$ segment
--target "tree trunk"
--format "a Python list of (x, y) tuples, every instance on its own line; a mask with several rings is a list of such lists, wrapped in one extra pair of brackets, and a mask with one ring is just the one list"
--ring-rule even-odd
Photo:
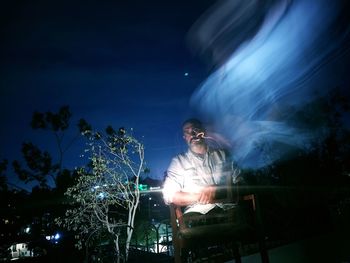
[(127, 235), (125, 253), (126, 257), (126, 261), (128, 260), (130, 244), (134, 228), (134, 221), (137, 209), (139, 202), (139, 193), (136, 193), (136, 199), (134, 204), (130, 205), (129, 210), (128, 222), (127, 229)]
[(114, 242), (115, 244), (115, 250), (117, 257), (117, 262), (115, 263), (120, 263), (121, 256), (120, 252), (119, 241), (119, 235), (116, 235)]

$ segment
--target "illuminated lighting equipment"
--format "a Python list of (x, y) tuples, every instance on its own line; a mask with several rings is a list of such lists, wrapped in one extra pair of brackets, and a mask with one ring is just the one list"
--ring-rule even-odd
[(57, 243), (57, 239), (58, 241), (61, 237), (62, 236), (58, 233), (54, 234), (56, 235), (50, 235), (52, 236), (49, 235), (45, 236), (45, 239), (49, 241), (51, 240), (53, 240), (51, 241), (56, 240), (55, 243)]
[(148, 185), (143, 184), (139, 184), (138, 187), (138, 188), (140, 191), (144, 191), (148, 190)]
[(98, 194), (98, 196), (101, 200), (102, 199), (106, 197), (106, 194), (102, 192)]

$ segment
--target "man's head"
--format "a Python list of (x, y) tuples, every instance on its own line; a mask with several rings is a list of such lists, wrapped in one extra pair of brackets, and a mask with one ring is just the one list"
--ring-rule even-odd
[(202, 123), (197, 119), (192, 118), (185, 121), (182, 126), (183, 132), (183, 137), (189, 146), (192, 144), (203, 144), (204, 142), (204, 137), (205, 129)]

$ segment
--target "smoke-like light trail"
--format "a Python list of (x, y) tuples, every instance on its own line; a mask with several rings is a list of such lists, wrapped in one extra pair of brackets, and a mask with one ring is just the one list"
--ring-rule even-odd
[(262, 158), (257, 147), (263, 141), (279, 146), (279, 156), (283, 155), (292, 147), (301, 147), (314, 136), (312, 131), (299, 129), (297, 125), (288, 122), (288, 117), (299, 108), (315, 98), (315, 94), (322, 95), (326, 92), (325, 86), (321, 91), (314, 83), (322, 83), (322, 78), (329, 77), (320, 75), (320, 70), (330, 66), (349, 51), (349, 21), (348, 16), (349, 4), (345, 1), (312, 0), (250, 1), (227, 0), (219, 2), (212, 11), (203, 16), (190, 32), (191, 41), (196, 44), (197, 50), (205, 57), (210, 58), (216, 69), (194, 94), (191, 101), (192, 105), (216, 124), (233, 145), (237, 161), (243, 166), (258, 167), (266, 164), (270, 161)]

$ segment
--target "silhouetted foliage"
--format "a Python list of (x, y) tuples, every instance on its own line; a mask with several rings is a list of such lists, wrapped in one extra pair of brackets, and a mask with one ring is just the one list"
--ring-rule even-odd
[(52, 132), (54, 136), (58, 151), (56, 154), (52, 154), (47, 151), (41, 149), (36, 145), (31, 142), (26, 142), (22, 144), (22, 149), (21, 149), (24, 160), (24, 165), (18, 160), (13, 161), (13, 167), (15, 172), (19, 177), (23, 181), (26, 183), (35, 181), (39, 183), (40, 187), (45, 188), (49, 187), (50, 183), (59, 188), (68, 187), (71, 181), (75, 171), (64, 168), (63, 157), (68, 150), (77, 139), (83, 135), (87, 135), (92, 129), (90, 125), (83, 119), (80, 119), (77, 126), (78, 129), (76, 135), (69, 141), (64, 141), (64, 137), (70, 125), (70, 120), (72, 115), (68, 106), (62, 106), (57, 113), (55, 113), (49, 111), (45, 113), (39, 112), (34, 112), (31, 121), (31, 126), (34, 130), (39, 129)]
[[(339, 89), (335, 89), (325, 96), (317, 98), (316, 100), (310, 102), (303, 107), (295, 111), (288, 121), (304, 131), (309, 131), (311, 139), (301, 148), (296, 148), (290, 151), (289, 155), (283, 156), (271, 156), (274, 162), (260, 169), (256, 170), (246, 171), (245, 174), (252, 180), (263, 180), (262, 178), (270, 178), (270, 183), (276, 183), (284, 185), (301, 185), (340, 184), (347, 180), (350, 169), (350, 129), (343, 124), (350, 119), (345, 118), (350, 109), (350, 102), (348, 97), (341, 93)], [(261, 150), (266, 156), (278, 154), (278, 145), (271, 146), (268, 141), (267, 145), (263, 144), (259, 146)]]
[(47, 176), (50, 176), (55, 182), (55, 175), (59, 168), (58, 164), (52, 165), (52, 158), (47, 151), (42, 152), (39, 148), (31, 143), (22, 143), (22, 153), (27, 165), (29, 169), (23, 169), (21, 165), (18, 161), (13, 161), (13, 167), (15, 171), (21, 180), (25, 182), (35, 181), (39, 182), (41, 187), (47, 187)]
[(78, 126), (80, 133), (82, 133), (89, 134), (92, 130), (92, 129), (91, 125), (87, 123), (84, 119), (80, 119), (78, 125)]
[(8, 161), (5, 159), (3, 159), (0, 163), (0, 190), (2, 191), (6, 191), (8, 189), (7, 184), (7, 180), (6, 175), (5, 173), (7, 169)]
[[(260, 199), (264, 221), (264, 227), (269, 238), (286, 242), (329, 231), (334, 228), (331, 218), (331, 210), (329, 204), (336, 206), (349, 199), (349, 194), (340, 189), (345, 188), (349, 190), (350, 182), (350, 135), (349, 126), (345, 125), (349, 118), (350, 102), (348, 97), (336, 89), (325, 96), (312, 101), (299, 110), (295, 111), (293, 116), (289, 116), (289, 121), (303, 130), (309, 130), (313, 137), (304, 147), (293, 151), (290, 155), (284, 158), (273, 157), (276, 161), (258, 170), (246, 170), (242, 173), (248, 185), (262, 186)], [(274, 148), (261, 146), (265, 154), (274, 154)]]
[(75, 180), (75, 177), (76, 179), (78, 175), (76, 170), (71, 171), (67, 169), (63, 169), (61, 173), (57, 175), (56, 180), (56, 191), (62, 193), (69, 187), (74, 184)]
[[(317, 137), (312, 140), (310, 144), (306, 145), (304, 149), (300, 150), (294, 159), (280, 161), (275, 164), (277, 169), (286, 177), (295, 178), (299, 178), (301, 184), (305, 183), (318, 185), (321, 184), (326, 185), (343, 183), (350, 171), (350, 129), (343, 124), (347, 120), (343, 118), (349, 113), (350, 107), (350, 102), (348, 97), (341, 93), (339, 89), (335, 89), (326, 96), (322, 97), (317, 100), (310, 103), (304, 108), (296, 113), (296, 118), (303, 121), (302, 123), (309, 129), (317, 131)], [(293, 169), (293, 175), (290, 173)]]
[(72, 115), (70, 111), (68, 106), (64, 106), (59, 109), (59, 111), (57, 114), (50, 112), (46, 112), (45, 114), (38, 112), (34, 112), (31, 123), (31, 127), (34, 129), (45, 129), (55, 131), (59, 131), (59, 130), (63, 131), (69, 127), (69, 121)]

